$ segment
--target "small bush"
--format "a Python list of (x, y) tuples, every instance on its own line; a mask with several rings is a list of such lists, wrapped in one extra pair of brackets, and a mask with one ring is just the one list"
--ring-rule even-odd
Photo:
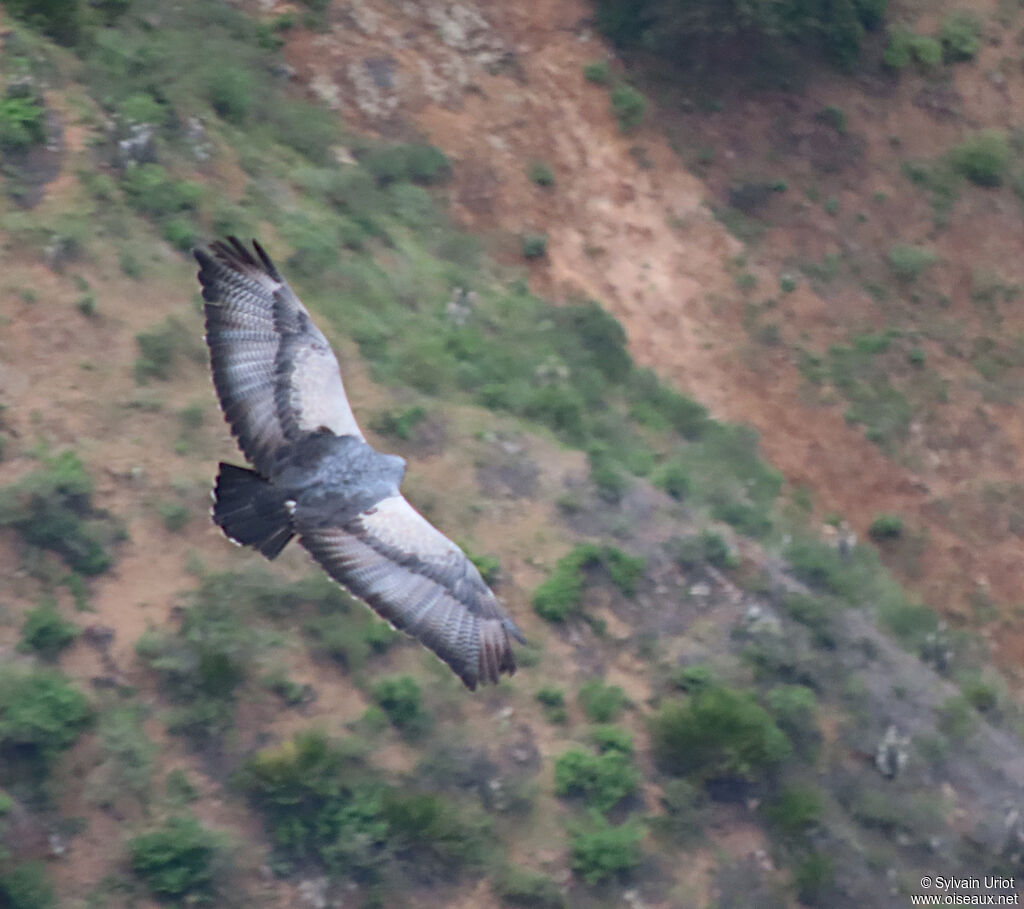
[(690, 491), (691, 484), (690, 475), (685, 465), (673, 459), (666, 462), (654, 478), (654, 483), (674, 499), (681, 501), (686, 498)]
[(136, 382), (143, 383), (153, 378), (166, 381), (172, 377), (178, 359), (183, 356), (195, 361), (205, 354), (198, 348), (189, 331), (181, 321), (173, 317), (168, 317), (162, 324), (147, 332), (141, 332), (136, 337), (139, 353), (134, 366)]
[(425, 184), (441, 183), (451, 175), (451, 163), (441, 150), (433, 146), (422, 144), (409, 144), (384, 147), (369, 150), (360, 157), (360, 162), (381, 186), (403, 181)]
[(778, 726), (787, 736), (797, 751), (805, 758), (812, 759), (816, 754), (822, 738), (817, 719), (818, 700), (813, 691), (808, 687), (801, 685), (783, 685), (772, 689), (767, 693), (766, 702)]
[(529, 178), (532, 182), (541, 187), (549, 188), (555, 185), (555, 177), (553, 172), (549, 166), (543, 161), (535, 161), (530, 164), (528, 171)]
[(55, 659), (61, 651), (72, 644), (79, 634), (78, 626), (62, 617), (57, 609), (56, 604), (51, 601), (40, 605), (28, 611), (22, 629), (21, 639), (17, 648), (23, 652), (32, 651), (47, 659)]
[(938, 257), (934, 251), (928, 248), (904, 244), (895, 244), (890, 248), (889, 257), (889, 263), (893, 271), (899, 279), (908, 282), (916, 280), (925, 271), (938, 262)]
[(596, 723), (606, 723), (611, 722), (618, 718), (627, 703), (627, 699), (624, 690), (619, 685), (608, 685), (599, 679), (593, 679), (583, 684), (580, 688), (578, 694), (578, 700), (589, 720)]
[(606, 85), (610, 83), (611, 79), (611, 70), (607, 61), (603, 60), (597, 60), (583, 66), (583, 74), (586, 80), (593, 83), (601, 85)]
[(1005, 133), (995, 129), (987, 129), (976, 133), (950, 151), (950, 162), (955, 171), (980, 186), (991, 187), (1000, 185), (1005, 176), (1011, 156), (1011, 150)]
[(667, 772), (678, 775), (695, 773), (706, 779), (726, 776), (752, 780), (787, 758), (791, 749), (787, 738), (767, 713), (747, 694), (726, 687), (714, 686), (699, 692), (688, 700), (667, 700), (650, 722), (652, 749), (657, 762)]
[(943, 58), (943, 49), (941, 43), (933, 38), (916, 34), (908, 29), (901, 27), (891, 31), (888, 45), (883, 56), (884, 63), (895, 69), (902, 69), (914, 61), (924, 68), (931, 68), (941, 63)]
[(182, 212), (195, 209), (204, 192), (203, 188), (197, 183), (186, 180), (178, 180), (170, 176), (164, 168), (156, 164), (142, 164), (126, 171), (122, 179), (122, 186), (131, 205), (142, 214), (157, 218), (163, 218)]
[(614, 547), (588, 543), (579, 545), (559, 560), (549, 576), (534, 592), (533, 603), (536, 613), (550, 622), (562, 622), (579, 612), (582, 604), (584, 584), (584, 570), (603, 566), (614, 584), (627, 596), (634, 595), (637, 582), (645, 567), (645, 560), (630, 556)]
[(554, 788), (555, 794), (561, 796), (581, 795), (587, 804), (602, 812), (607, 812), (627, 796), (634, 792), (640, 779), (639, 773), (633, 764), (632, 757), (617, 750), (609, 750), (597, 755), (580, 748), (570, 748), (555, 761)]
[(536, 699), (542, 706), (546, 718), (550, 723), (564, 724), (568, 718), (565, 700), (564, 690), (550, 686), (545, 686), (536, 692)]
[(30, 670), (9, 666), (0, 671), (0, 752), (10, 749), (15, 749), (45, 767), (60, 752), (73, 744), (91, 719), (92, 712), (86, 697), (57, 673), (43, 670)]
[(631, 132), (638, 128), (643, 120), (646, 109), (646, 99), (641, 93), (631, 86), (624, 84), (620, 84), (611, 90), (610, 99), (611, 107), (618, 123), (620, 132), (625, 133)]
[(413, 734), (423, 732), (429, 724), (429, 717), (422, 703), (422, 694), (419, 685), (411, 676), (404, 675), (384, 678), (375, 683), (372, 689), (372, 697), (385, 713), (392, 724), (402, 731)]
[(73, 451), (66, 451), (58, 455), (44, 458), (44, 466), (16, 483), (0, 489), (0, 527), (7, 526), (17, 530), (26, 543), (55, 552), (77, 573), (90, 576), (105, 572), (113, 562), (107, 548), (124, 535), (121, 525), (108, 515), (93, 508), (91, 499), (92, 482), (81, 461)]
[(159, 828), (134, 837), (127, 842), (132, 869), (159, 899), (184, 899), (189, 903), (207, 902), (212, 898), (218, 866), (225, 860), (226, 844), (224, 837), (205, 828), (193, 816), (170, 817)]
[(633, 821), (615, 827), (599, 816), (593, 818), (589, 824), (570, 828), (570, 859), (572, 870), (589, 884), (595, 884), (623, 876), (638, 866), (641, 859), (640, 844), (645, 835), (644, 827)]
[(38, 861), (29, 861), (5, 870), (0, 870), (0, 905), (13, 909), (49, 909), (56, 905), (55, 891), (46, 869), (45, 863)]
[(971, 60), (976, 56), (980, 48), (980, 38), (982, 31), (982, 24), (977, 15), (968, 11), (961, 10), (952, 12), (945, 17), (940, 27), (939, 37), (945, 61), (951, 63)]
[(106, 808), (113, 808), (125, 795), (144, 805), (149, 797), (151, 774), (158, 747), (147, 736), (143, 724), (145, 714), (143, 708), (124, 705), (102, 711), (98, 717), (97, 732), (102, 757), (98, 766), (90, 773), (87, 784), (87, 795), (92, 802)]
[(795, 838), (804, 836), (821, 823), (824, 811), (822, 796), (817, 788), (804, 785), (787, 786), (773, 799), (765, 805), (764, 812), (769, 821), (786, 837)]
[(32, 97), (7, 97), (0, 100), (0, 151), (10, 152), (41, 144), (46, 140), (45, 119), (45, 109)]
[(904, 528), (903, 520), (898, 515), (890, 514), (880, 514), (873, 519), (868, 532), (871, 538), (878, 541), (897, 539), (902, 536)]
[(212, 108), (221, 118), (237, 125), (247, 120), (254, 106), (255, 81), (252, 73), (239, 67), (225, 63), (215, 63), (206, 75), (206, 94)]
[(548, 238), (546, 234), (534, 233), (528, 233), (521, 236), (521, 250), (523, 257), (529, 260), (542, 258), (546, 255)]
[(10, 14), (25, 21), (31, 26), (38, 29), (62, 45), (71, 46), (77, 43), (81, 35), (83, 23), (82, 18), (82, 11), (79, 0), (5, 0), (4, 5)]
[(190, 516), (189, 508), (181, 502), (163, 502), (157, 504), (157, 511), (167, 531), (173, 533), (180, 533), (188, 523)]
[(493, 880), (492, 887), (495, 894), (504, 904), (525, 909), (566, 909), (567, 902), (555, 880), (544, 874), (522, 869), (509, 865)]

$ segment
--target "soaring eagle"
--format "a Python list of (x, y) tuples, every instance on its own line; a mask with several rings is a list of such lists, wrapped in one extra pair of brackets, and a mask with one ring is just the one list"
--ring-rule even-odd
[(252, 547), (273, 560), (294, 535), (330, 575), (396, 627), (417, 638), (446, 662), (470, 689), (516, 671), (510, 639), (525, 640), (465, 554), (416, 511), (398, 490), (406, 469), (402, 457), (377, 452), (365, 441), (346, 397), (337, 361), (326, 339), (257, 241), (251, 251), (234, 237), (193, 252), (199, 264), (213, 380), (224, 416), (253, 470), (221, 462), (214, 492), (213, 521), (235, 542)]

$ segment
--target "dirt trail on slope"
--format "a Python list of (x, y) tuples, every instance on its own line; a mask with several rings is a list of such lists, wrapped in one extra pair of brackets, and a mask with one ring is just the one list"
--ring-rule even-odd
[[(429, 3), (390, 8), (384, 13), (336, 3), (327, 34), (298, 33), (291, 39), (287, 53), (300, 79), (351, 121), (395, 139), (420, 133), (454, 159), (452, 206), (457, 221), (487, 237), (509, 262), (518, 261), (518, 234), (535, 230), (548, 233), (547, 259), (530, 267), (531, 287), (557, 300), (588, 296), (600, 300), (625, 325), (634, 359), (668, 377), (722, 418), (749, 423), (760, 432), (765, 455), (792, 483), (813, 488), (820, 511), (840, 511), (863, 535), (874, 516), (883, 511), (898, 513), (928, 537), (911, 582), (927, 601), (955, 619), (970, 621), (969, 604), (979, 590), (1003, 602), (1016, 600), (1024, 572), (1015, 541), (970, 548), (928, 509), (939, 477), (912, 473), (889, 460), (838, 412), (800, 404), (801, 377), (787, 354), (749, 348), (742, 322), (742, 301), (726, 265), (743, 248), (713, 217), (704, 203), (708, 189), (682, 165), (657, 128), (657, 112), (648, 115), (651, 126), (624, 137), (610, 113), (607, 89), (584, 80), (583, 65), (610, 55), (588, 26), (588, 4), (550, 0), (528, 5)], [(809, 292), (798, 292), (800, 328), (828, 322), (827, 303)], [(1005, 626), (1000, 632), (1001, 661), (1012, 670), (1024, 652), (1024, 638)], [(543, 161), (555, 172), (554, 188), (535, 186), (526, 171), (532, 161)]]

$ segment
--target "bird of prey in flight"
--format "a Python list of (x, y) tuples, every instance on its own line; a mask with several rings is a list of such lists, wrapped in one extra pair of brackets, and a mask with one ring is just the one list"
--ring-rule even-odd
[(223, 413), (252, 469), (221, 463), (214, 491), (213, 521), (234, 541), (254, 548), (272, 560), (294, 536), (331, 576), (395, 626), (421, 641), (451, 667), (469, 689), (516, 671), (510, 639), (525, 640), (465, 553), (421, 516), (399, 492), (406, 462), (398, 456), (376, 452), (364, 439), (345, 394), (339, 367), (329, 343), (257, 241), (250, 250), (234, 237), (197, 251), (213, 380)]

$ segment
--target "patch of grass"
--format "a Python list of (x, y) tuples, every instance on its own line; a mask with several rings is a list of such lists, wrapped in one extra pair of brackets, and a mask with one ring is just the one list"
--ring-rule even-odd
[(40, 861), (26, 861), (12, 867), (0, 867), (0, 904), (13, 909), (49, 909), (56, 905), (56, 894), (44, 862)]
[(18, 650), (25, 652), (35, 652), (45, 659), (53, 660), (66, 648), (72, 644), (80, 633), (78, 626), (62, 617), (56, 607), (56, 603), (51, 600), (43, 603), (27, 612), (23, 625)]
[(180, 502), (162, 502), (157, 504), (157, 511), (167, 531), (173, 533), (180, 533), (187, 525), (191, 516), (188, 507)]
[(785, 837), (791, 840), (805, 837), (823, 821), (824, 806), (821, 792), (815, 787), (807, 785), (789, 785), (764, 806), (764, 815), (775, 828)]

